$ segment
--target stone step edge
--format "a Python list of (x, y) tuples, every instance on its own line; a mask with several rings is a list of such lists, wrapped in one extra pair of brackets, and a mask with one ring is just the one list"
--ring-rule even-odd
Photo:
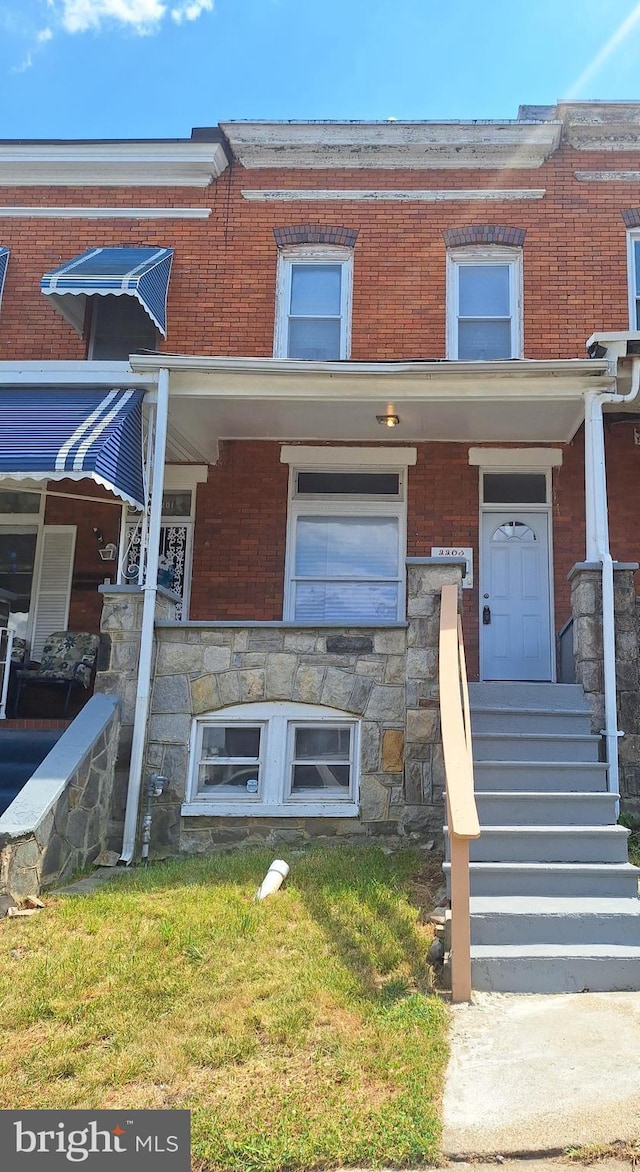
[(546, 770), (555, 769), (586, 769), (590, 771), (599, 770), (608, 771), (608, 763), (604, 762), (581, 761), (524, 760), (483, 759), (474, 762), (474, 768), (506, 768), (516, 769), (542, 768)]
[[(623, 874), (628, 875), (634, 873), (640, 877), (640, 869), (629, 863), (614, 862), (606, 863), (570, 862), (524, 862), (470, 861), (469, 868), (479, 873), (494, 871), (500, 874), (518, 873), (523, 871), (534, 875), (541, 872), (562, 873), (568, 872), (573, 875), (582, 873), (586, 876), (597, 874)], [(446, 860), (442, 864), (443, 870), (449, 871), (451, 866), (450, 861)]]
[[(574, 917), (611, 917), (640, 916), (640, 900), (636, 897), (606, 896), (594, 897), (562, 896), (470, 896), (470, 913), (472, 917), (498, 916), (555, 918)], [(450, 915), (450, 908), (445, 914)]]
[[(514, 739), (530, 741), (538, 740), (553, 741), (568, 741), (574, 743), (587, 741), (589, 743), (602, 740), (600, 734), (583, 733), (525, 732), (512, 731), (480, 732), (474, 733), (472, 730), (472, 741), (478, 740), (497, 739), (505, 740)], [(582, 763), (577, 761), (572, 764), (578, 765)]]
[(553, 944), (475, 945), (471, 945), (471, 959), (544, 959), (556, 959), (560, 960), (586, 958), (600, 959), (637, 958), (640, 965), (640, 946), (613, 944)]
[(477, 791), (475, 795), (476, 799), (489, 800), (515, 799), (532, 800), (562, 799), (572, 801), (576, 799), (601, 800), (605, 797), (615, 804), (619, 799), (619, 795), (609, 791), (580, 791), (576, 790), (565, 791), (507, 790)]
[[(538, 836), (547, 835), (574, 835), (601, 834), (607, 837), (628, 837), (630, 832), (626, 827), (615, 824), (611, 825), (547, 825), (543, 824), (523, 826), (511, 824), (507, 825), (495, 825), (481, 826), (481, 836), (492, 834), (502, 834), (513, 835), (532, 834)], [(448, 835), (448, 824), (445, 824), (443, 830)]]
[(470, 703), (470, 709), (471, 717), (475, 714), (494, 714), (498, 716), (513, 715), (536, 716), (581, 717), (579, 718), (590, 717), (591, 713), (589, 708), (578, 708), (570, 709), (541, 707), (533, 708), (515, 706), (506, 708), (493, 705), (476, 704)]

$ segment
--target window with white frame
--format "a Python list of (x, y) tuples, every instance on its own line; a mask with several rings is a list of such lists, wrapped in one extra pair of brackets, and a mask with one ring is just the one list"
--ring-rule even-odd
[(447, 258), (447, 356), (452, 359), (489, 361), (522, 357), (522, 254), (520, 249), (498, 246), (487, 248), (473, 246), (449, 250)]
[(274, 356), (319, 361), (346, 359), (350, 353), (353, 253), (351, 249), (337, 246), (312, 246), (306, 245), (280, 250), (278, 261)]
[(193, 726), (189, 786), (182, 812), (187, 815), (205, 812), (232, 815), (356, 815), (358, 810), (359, 721), (348, 714), (326, 708), (293, 703), (273, 702), (269, 703), (237, 705), (197, 719)]
[[(288, 526), (285, 619), (296, 622), (341, 625), (355, 622), (375, 624), (399, 621), (404, 617), (404, 569), (406, 546), (406, 467), (375, 463), (382, 456), (374, 449), (362, 449), (359, 458), (370, 460), (370, 464), (331, 464), (331, 453), (325, 454), (325, 462), (308, 467), (292, 465), (290, 473), (290, 494)], [(314, 455), (322, 461), (323, 449), (316, 449)], [(334, 449), (335, 454), (349, 456), (346, 450)], [(391, 451), (384, 455), (393, 458)]]
[(640, 329), (640, 230), (628, 233), (628, 275), (629, 297), (629, 328), (634, 331)]

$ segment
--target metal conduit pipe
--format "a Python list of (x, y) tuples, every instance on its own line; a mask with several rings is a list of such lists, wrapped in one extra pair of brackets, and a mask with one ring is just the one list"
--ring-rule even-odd
[(631, 386), (630, 392), (624, 395), (607, 392), (588, 392), (585, 401), (585, 477), (586, 519), (586, 558), (588, 562), (600, 562), (602, 567), (603, 682), (604, 686), (605, 724), (604, 732), (608, 767), (608, 787), (610, 792), (619, 794), (618, 738), (623, 734), (618, 730), (616, 672), (614, 587), (614, 565), (610, 550), (603, 410), (603, 404), (625, 404), (635, 399), (640, 389), (640, 358), (633, 356)]
[(149, 714), (158, 570), (168, 417), (169, 387), (169, 371), (162, 367), (158, 378), (152, 482), (142, 620), (136, 696), (122, 851), (120, 862), (130, 864), (134, 856), (147, 724)]

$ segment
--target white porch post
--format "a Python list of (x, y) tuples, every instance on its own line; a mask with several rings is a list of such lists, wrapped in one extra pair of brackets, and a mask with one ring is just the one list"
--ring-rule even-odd
[(149, 713), (159, 552), (168, 418), (169, 390), (169, 369), (161, 368), (159, 372), (155, 416), (155, 432), (151, 487), (144, 595), (136, 698), (121, 862), (130, 863), (134, 854), (143, 765), (147, 723)]

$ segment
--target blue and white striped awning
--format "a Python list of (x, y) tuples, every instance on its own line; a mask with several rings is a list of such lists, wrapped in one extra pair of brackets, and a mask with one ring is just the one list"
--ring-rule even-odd
[(9, 249), (5, 246), (0, 246), (0, 303), (1, 303), (9, 256)]
[(60, 267), (44, 275), (41, 280), (41, 292), (51, 297), (55, 307), (69, 323), (82, 335), (85, 321), (86, 298), (95, 295), (128, 295), (136, 298), (162, 334), (166, 338), (167, 300), (173, 250), (169, 248), (137, 247), (98, 247), (90, 250), (70, 260)]
[(0, 478), (39, 480), (92, 479), (138, 509), (144, 509), (145, 496), (143, 466), (142, 391), (115, 389), (107, 392), (93, 389), (63, 390), (56, 388), (0, 388)]

